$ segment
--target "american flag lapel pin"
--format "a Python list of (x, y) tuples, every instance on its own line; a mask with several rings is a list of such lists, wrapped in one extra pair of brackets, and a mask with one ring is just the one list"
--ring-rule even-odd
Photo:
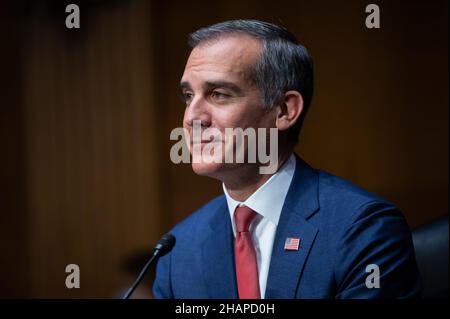
[(295, 251), (299, 249), (300, 242), (300, 238), (292, 238), (288, 237), (285, 242), (284, 249), (286, 250)]

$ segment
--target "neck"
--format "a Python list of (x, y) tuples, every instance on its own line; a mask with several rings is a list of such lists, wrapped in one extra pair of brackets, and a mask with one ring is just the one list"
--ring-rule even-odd
[[(228, 193), (233, 199), (237, 201), (244, 202), (248, 198), (259, 188), (276, 173), (272, 174), (259, 174), (259, 165), (249, 165), (240, 167), (231, 177), (223, 181)], [(279, 156), (278, 162), (278, 166), (277, 171), (287, 160), (292, 153), (290, 152)]]

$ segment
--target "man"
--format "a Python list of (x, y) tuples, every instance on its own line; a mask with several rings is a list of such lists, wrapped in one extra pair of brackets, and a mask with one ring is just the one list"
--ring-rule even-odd
[[(251, 20), (237, 20), (224, 22), (201, 29), (191, 35), (190, 44), (193, 48), (187, 62), (181, 81), (182, 94), (186, 103), (184, 127), (192, 138), (195, 121), (200, 121), (202, 131), (213, 127), (224, 134), (226, 128), (275, 128), (278, 133), (278, 169), (275, 174), (260, 174), (260, 162), (228, 163), (221, 161), (197, 161), (191, 165), (197, 174), (215, 178), (223, 183), (224, 194), (211, 201), (174, 228), (171, 232), (176, 238), (176, 244), (171, 252), (159, 260), (153, 290), (156, 298), (406, 298), (418, 296), (421, 287), (409, 229), (402, 215), (394, 206), (383, 199), (333, 175), (312, 168), (293, 152), (302, 123), (311, 101), (313, 88), (312, 62), (307, 51), (287, 30), (272, 24)], [(188, 142), (191, 151), (197, 146), (204, 151), (211, 139)], [(245, 147), (247, 151), (251, 146), (247, 140)], [(214, 143), (225, 144), (223, 140)]]

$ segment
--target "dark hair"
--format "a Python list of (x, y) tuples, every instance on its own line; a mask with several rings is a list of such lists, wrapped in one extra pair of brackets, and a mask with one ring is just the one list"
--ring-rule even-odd
[(249, 77), (257, 86), (260, 90), (265, 108), (270, 108), (279, 103), (286, 92), (290, 90), (295, 90), (301, 93), (304, 101), (304, 108), (301, 116), (294, 125), (291, 130), (292, 139), (297, 142), (299, 133), (305, 116), (309, 108), (312, 99), (313, 89), (313, 61), (305, 47), (298, 43), (296, 37), (285, 28), (266, 22), (254, 20), (234, 20), (223, 22), (202, 28), (189, 35), (189, 45), (194, 48), (201, 43), (216, 40), (224, 36), (235, 34), (245, 34), (254, 37), (262, 42), (262, 51), (258, 60), (248, 73)]

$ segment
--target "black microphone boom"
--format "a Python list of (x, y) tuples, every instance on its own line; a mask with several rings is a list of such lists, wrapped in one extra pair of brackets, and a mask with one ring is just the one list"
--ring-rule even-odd
[(141, 271), (135, 282), (133, 284), (128, 290), (125, 294), (122, 299), (129, 299), (129, 298), (139, 284), (152, 263), (155, 259), (160, 257), (166, 254), (171, 251), (174, 246), (176, 241), (174, 236), (169, 233), (161, 237), (161, 238), (157, 243), (154, 249), (151, 257), (145, 265)]

